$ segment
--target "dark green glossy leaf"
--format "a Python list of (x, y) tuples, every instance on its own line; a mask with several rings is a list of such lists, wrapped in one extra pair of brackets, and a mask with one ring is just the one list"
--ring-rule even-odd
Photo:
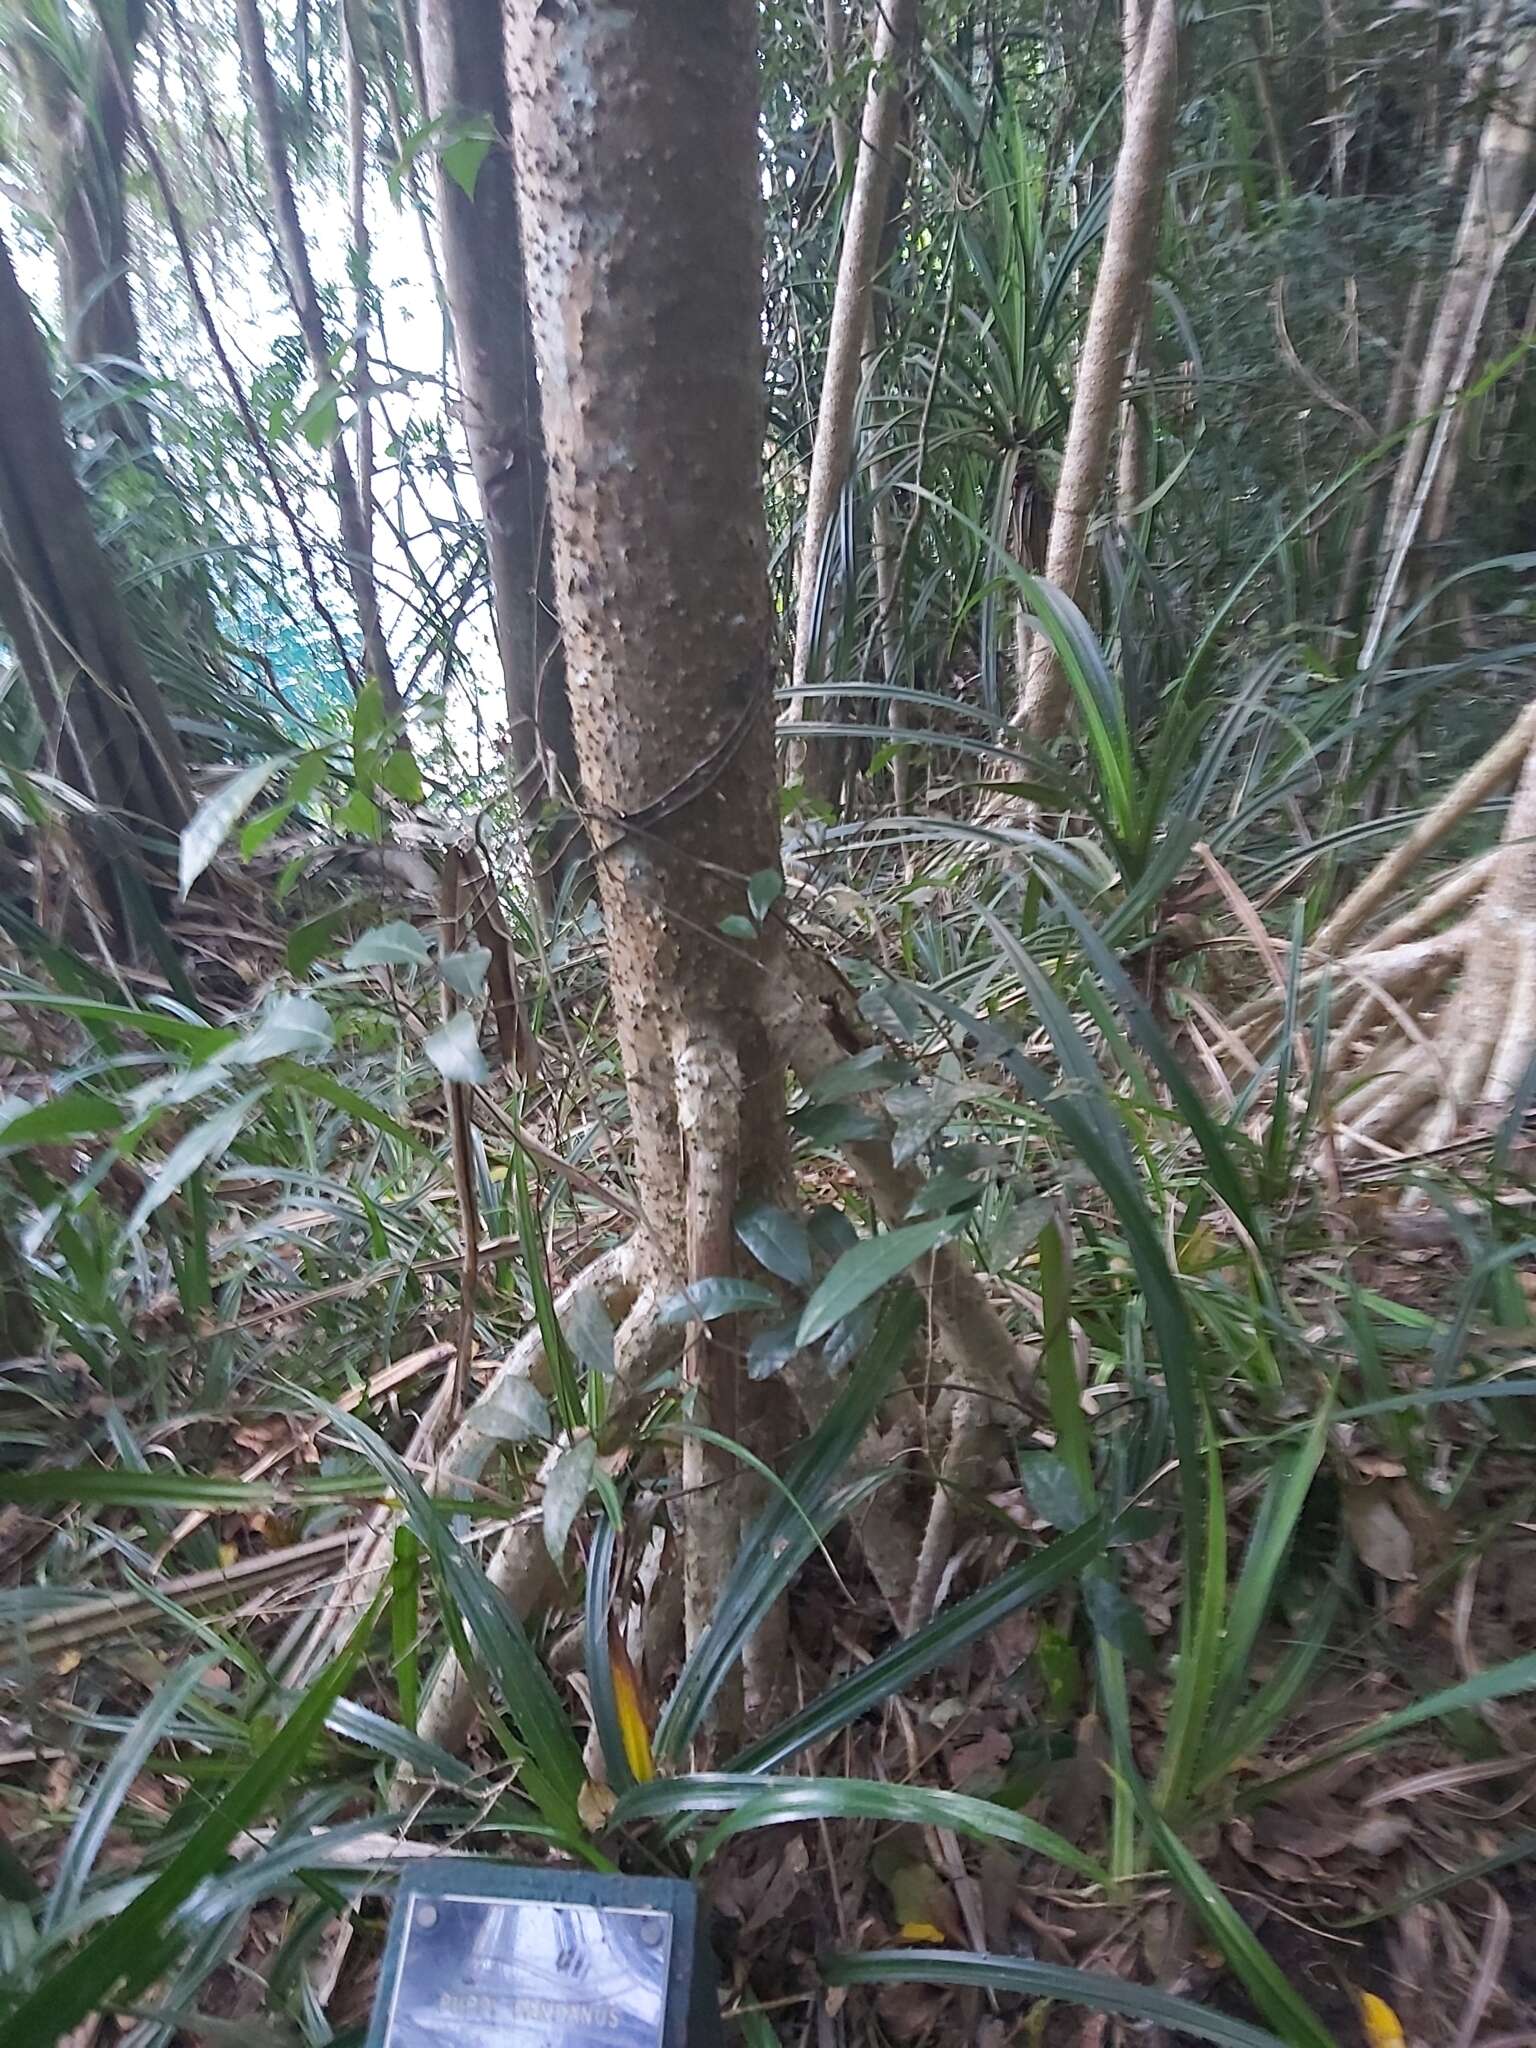
[(709, 1322), (728, 1316), (755, 1310), (777, 1309), (782, 1305), (774, 1292), (759, 1283), (727, 1276), (696, 1279), (666, 1300), (657, 1313), (662, 1325), (679, 1326), (692, 1322)]
[(949, 1216), (944, 1216), (898, 1227), (856, 1244), (841, 1256), (813, 1293), (800, 1320), (798, 1339), (802, 1347), (814, 1343), (888, 1283), (954, 1233), (955, 1224)]
[(811, 1703), (732, 1760), (734, 1770), (765, 1771), (846, 1726), (928, 1672), (948, 1662), (1009, 1615), (1038, 1600), (1103, 1557), (1107, 1532), (1101, 1517), (1081, 1529), (1060, 1537), (972, 1595), (946, 1609), (933, 1621), (825, 1691)]
[(832, 1985), (918, 1983), (1010, 1993), (1039, 2002), (1062, 2001), (1097, 2011), (1118, 2014), (1173, 2033), (1218, 2044), (1218, 2048), (1293, 2048), (1291, 2043), (1250, 2024), (1184, 1999), (1115, 1977), (1019, 1957), (922, 1949), (836, 1954), (824, 1959), (821, 1975)]
[(747, 1250), (767, 1271), (797, 1287), (809, 1289), (814, 1275), (809, 1235), (803, 1217), (769, 1203), (757, 1202), (739, 1208), (735, 1220), (736, 1234)]

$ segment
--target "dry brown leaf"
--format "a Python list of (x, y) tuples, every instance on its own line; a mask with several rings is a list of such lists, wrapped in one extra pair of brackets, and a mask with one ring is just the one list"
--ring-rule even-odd
[(1360, 1558), (1377, 1577), (1399, 1584), (1415, 1579), (1413, 1540), (1407, 1527), (1395, 1508), (1387, 1485), (1371, 1482), (1344, 1489), (1344, 1512), (1350, 1538)]
[(589, 1778), (584, 1784), (577, 1800), (578, 1816), (589, 1834), (597, 1834), (606, 1824), (617, 1805), (617, 1798), (612, 1788)]
[(1004, 1730), (995, 1727), (979, 1733), (976, 1738), (955, 1751), (948, 1760), (948, 1770), (951, 1786), (961, 1787), (981, 1772), (999, 1768), (1009, 1760), (1012, 1752), (1012, 1742)]

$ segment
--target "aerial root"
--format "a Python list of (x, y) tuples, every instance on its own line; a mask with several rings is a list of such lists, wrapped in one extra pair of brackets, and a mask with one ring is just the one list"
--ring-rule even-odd
[[(1436, 1150), (1490, 1125), (1509, 1105), (1536, 1055), (1536, 705), (1532, 705), (1346, 899), (1315, 935), (1299, 981), (1304, 994), (1329, 981), (1353, 993), (1323, 1056), (1332, 1114), (1330, 1139), (1339, 1157), (1396, 1150)], [(1345, 948), (1402, 888), (1419, 862), (1512, 779), (1515, 785), (1498, 846), (1447, 875), (1419, 900), (1390, 918), (1366, 943)], [(1271, 987), (1245, 1005), (1229, 1022), (1249, 1055), (1259, 1057), (1276, 1039), (1284, 994)]]
[[(542, 1334), (536, 1323), (517, 1343), (445, 1446), (437, 1465), (434, 1490), (465, 1490), (478, 1482), (502, 1437), (484, 1425), (499, 1393), (513, 1380), (547, 1381), (548, 1363)], [(643, 1245), (634, 1238), (605, 1252), (582, 1270), (556, 1298), (557, 1317), (568, 1317), (580, 1297), (594, 1294), (611, 1320), (621, 1324), (615, 1344), (616, 1378), (620, 1359), (644, 1348), (642, 1333), (634, 1329), (637, 1312), (647, 1316), (646, 1330), (655, 1324), (655, 1303), (640, 1304)], [(505, 1528), (485, 1568), (489, 1582), (521, 1620), (554, 1590), (555, 1573), (544, 1542), (541, 1516), (523, 1515)], [(472, 1689), (455, 1654), (449, 1648), (428, 1681), (419, 1720), (421, 1735), (453, 1754), (467, 1742), (477, 1709)], [(623, 1351), (621, 1340), (629, 1333), (631, 1350)]]

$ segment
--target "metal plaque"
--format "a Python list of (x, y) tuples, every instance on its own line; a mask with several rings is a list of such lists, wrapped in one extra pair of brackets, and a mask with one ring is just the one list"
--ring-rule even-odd
[(478, 1894), (468, 1889), (416, 1893), (401, 1899), (398, 1962), (384, 2008), (379, 2048), (660, 2048), (664, 2038), (673, 1934), (673, 1913), (658, 1908), (609, 1906)]

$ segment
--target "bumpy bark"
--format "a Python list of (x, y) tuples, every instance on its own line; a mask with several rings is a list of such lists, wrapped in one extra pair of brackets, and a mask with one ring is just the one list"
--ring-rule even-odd
[[(769, 670), (770, 615), (759, 469), (763, 430), (754, 8), (750, 1), (507, 0), (505, 17), (515, 143), (549, 457), (557, 575), (576, 746), (608, 937), (611, 985), (631, 1107), (637, 1180), (650, 1252), (664, 1279), (729, 1270), (735, 1190), (776, 1186), (785, 1170), (783, 1069), (770, 1052), (763, 1011), (782, 945), (773, 921), (750, 943), (722, 936), (721, 919), (745, 914), (748, 877), (779, 866)], [(690, 1631), (732, 1549), (732, 1512), (716, 1456), (695, 1445), (685, 1461)], [(700, 1408), (726, 1433), (745, 1426), (730, 1336), (717, 1325), (690, 1346), (688, 1365)]]
[(0, 243), (0, 499), (0, 619), (20, 657), (60, 775), (97, 804), (106, 830), (114, 823), (157, 838), (177, 830), (188, 816), (188, 783), (182, 751), (94, 533), (32, 313), (0, 238)]
[(436, 202), (461, 388), (463, 420), (484, 518), (516, 793), (525, 815), (536, 813), (547, 792), (563, 800), (577, 785), (561, 643), (554, 599), (542, 411), (525, 287), (499, 0), (423, 0), (419, 19), (428, 110), (433, 118), (462, 114), (487, 119), (497, 135), (468, 195), (436, 162)]

